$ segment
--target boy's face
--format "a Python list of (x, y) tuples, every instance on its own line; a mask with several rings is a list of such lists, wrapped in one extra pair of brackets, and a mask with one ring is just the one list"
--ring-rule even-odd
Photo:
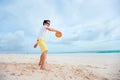
[(50, 23), (45, 23), (45, 24), (48, 28), (50, 25)]

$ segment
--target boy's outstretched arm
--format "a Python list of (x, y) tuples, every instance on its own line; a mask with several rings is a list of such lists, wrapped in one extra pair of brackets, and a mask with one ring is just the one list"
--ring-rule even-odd
[(54, 32), (61, 32), (57, 30), (52, 28), (45, 28), (48, 30)]

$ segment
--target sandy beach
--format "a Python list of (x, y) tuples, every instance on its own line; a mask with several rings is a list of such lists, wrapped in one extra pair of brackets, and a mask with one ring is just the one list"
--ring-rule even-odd
[(50, 70), (51, 71), (47, 71), (41, 70), (40, 69), (38, 65), (39, 59), (39, 55), (31, 54), (0, 54), (0, 80), (120, 80), (120, 63), (119, 65), (120, 58), (120, 54), (49, 54), (47, 57), (47, 66)]

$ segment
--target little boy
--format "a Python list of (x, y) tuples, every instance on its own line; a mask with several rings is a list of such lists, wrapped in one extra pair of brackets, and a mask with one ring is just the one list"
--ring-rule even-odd
[(43, 26), (40, 31), (38, 40), (37, 41), (34, 46), (34, 48), (36, 48), (38, 44), (40, 46), (41, 50), (41, 54), (39, 64), (40, 67), (41, 65), (40, 69), (44, 70), (48, 70), (46, 68), (46, 58), (48, 51), (48, 49), (45, 41), (46, 31), (49, 30), (47, 31), (57, 32), (61, 32), (59, 31), (49, 27), (50, 25), (50, 20), (44, 20), (43, 22)]

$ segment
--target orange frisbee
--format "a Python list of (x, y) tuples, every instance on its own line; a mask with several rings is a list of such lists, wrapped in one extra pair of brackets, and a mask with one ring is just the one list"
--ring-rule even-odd
[(57, 32), (56, 31), (55, 36), (58, 38), (62, 37), (62, 33), (61, 32)]

